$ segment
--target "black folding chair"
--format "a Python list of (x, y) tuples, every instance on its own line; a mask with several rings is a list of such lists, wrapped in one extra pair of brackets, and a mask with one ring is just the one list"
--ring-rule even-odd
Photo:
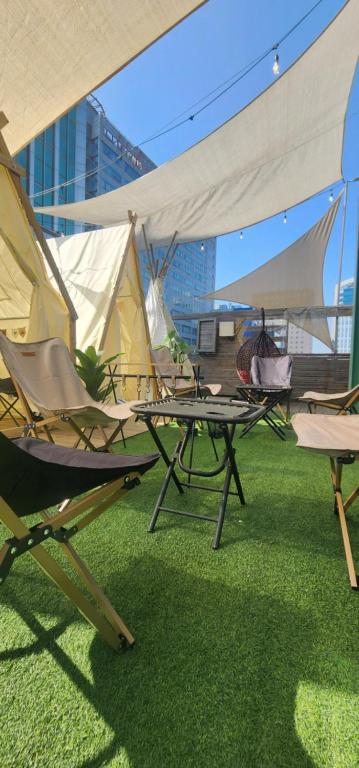
[[(117, 650), (123, 645), (131, 645), (135, 642), (133, 636), (102, 591), (88, 568), (75, 551), (70, 540), (123, 495), (140, 483), (140, 476), (152, 467), (160, 457), (156, 454), (145, 456), (125, 456), (67, 448), (34, 438), (22, 438), (12, 442), (0, 433), (0, 521), (12, 532), (12, 537), (6, 540), (0, 552), (0, 585), (4, 582), (15, 560), (28, 552), (45, 572), (76, 606), (89, 623), (95, 627), (110, 646)], [(47, 539), (52, 539), (60, 544), (66, 556), (97, 604), (97, 609), (71, 580), (62, 568), (43, 545)], [(24, 520), (29, 514), (40, 513), (40, 521), (29, 527)], [(47, 510), (60, 503), (60, 507), (55, 513)], [(87, 494), (76, 501), (72, 499), (80, 494)]]
[(9, 377), (7, 378), (0, 379), (0, 402), (4, 410), (0, 414), (0, 421), (4, 419), (8, 415), (9, 415), (17, 427), (21, 425), (25, 422), (25, 416), (15, 407), (19, 399), (17, 391), (13, 383), (12, 379)]
[[(259, 420), (263, 419), (277, 436), (283, 440), (287, 439), (282, 426), (288, 424), (290, 412), (290, 397), (292, 390), (290, 385), (293, 361), (291, 356), (261, 357), (254, 355), (251, 362), (251, 384), (237, 386), (237, 390), (241, 398), (252, 404), (264, 406), (265, 410), (262, 415), (250, 423), (242, 431), (240, 438), (247, 434)], [(278, 424), (274, 418), (274, 411), (282, 423), (282, 425)], [(282, 408), (282, 403), (286, 403), (286, 413)]]

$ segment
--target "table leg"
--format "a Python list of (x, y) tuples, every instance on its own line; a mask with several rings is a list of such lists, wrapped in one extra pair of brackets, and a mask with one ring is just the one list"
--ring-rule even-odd
[(147, 418), (146, 423), (147, 427), (156, 445), (159, 450), (166, 465), (171, 468), (170, 478), (174, 481), (178, 491), (182, 494), (184, 493), (182, 486), (174, 470), (173, 458), (171, 461), (161, 441), (158, 436), (157, 432), (152, 423), (151, 418)]
[(224, 431), (224, 436), (228, 457), (229, 462), (231, 469), (235, 482), (239, 498), (242, 505), (245, 505), (245, 500), (241, 483), (239, 474), (238, 469), (235, 458), (235, 451), (233, 448), (233, 441), (235, 429), (235, 426), (233, 426), (230, 433), (227, 426), (225, 426)]
[[(148, 532), (154, 532), (158, 516), (161, 510), (162, 504), (166, 495), (167, 491), (171, 478), (175, 478), (174, 468), (178, 455), (179, 450), (181, 443), (179, 442), (176, 447), (176, 449), (171, 460), (169, 462), (166, 473), (165, 478), (158, 497), (151, 519), (148, 529)], [(181, 487), (181, 493), (183, 493), (182, 485)]]
[(220, 540), (223, 526), (229, 491), (232, 474), (232, 468), (230, 463), (228, 463), (226, 474), (223, 487), (223, 493), (221, 501), (219, 506), (217, 526), (212, 546), (213, 549), (218, 549), (220, 544)]

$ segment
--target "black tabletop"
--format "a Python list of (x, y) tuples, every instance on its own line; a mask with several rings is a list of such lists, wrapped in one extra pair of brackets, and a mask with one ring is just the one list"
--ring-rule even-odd
[(193, 421), (197, 420), (209, 422), (226, 423), (244, 423), (258, 417), (260, 411), (265, 409), (260, 406), (253, 406), (228, 398), (209, 398), (205, 399), (195, 398), (170, 398), (157, 401), (147, 402), (130, 407), (135, 414), (144, 417), (159, 416), (176, 418), (186, 421), (186, 420)]

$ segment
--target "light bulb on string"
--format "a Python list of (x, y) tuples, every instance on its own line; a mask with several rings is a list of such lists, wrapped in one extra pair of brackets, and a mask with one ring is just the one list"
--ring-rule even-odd
[(287, 213), (285, 210), (283, 218), (283, 224), (287, 224)]
[(201, 252), (204, 252), (205, 248), (204, 249), (204, 244), (202, 241), (200, 248)]
[(276, 76), (278, 76), (280, 72), (279, 55), (277, 52), (274, 57), (274, 60), (272, 68), (273, 74)]
[(330, 191), (329, 198), (329, 202), (332, 203), (334, 199), (333, 190), (332, 188)]
[(243, 231), (240, 231), (240, 239), (243, 240)]

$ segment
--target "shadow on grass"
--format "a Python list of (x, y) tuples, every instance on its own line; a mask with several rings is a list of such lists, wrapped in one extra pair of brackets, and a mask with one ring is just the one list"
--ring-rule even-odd
[[(311, 618), (306, 612), (292, 609), (275, 599), (257, 594), (249, 589), (232, 589), (222, 584), (184, 574), (151, 557), (144, 557), (122, 574), (112, 576), (106, 590), (116, 606), (125, 603), (125, 614), (135, 632), (137, 643), (134, 649), (116, 656), (96, 634), (90, 650), (93, 679), (92, 685), (55, 641), (59, 634), (58, 626), (45, 632), (24, 603), (12, 603), (38, 638), (32, 648), (37, 654), (43, 649), (49, 652), (113, 732), (112, 743), (100, 753), (82, 763), (74, 762), (72, 768), (99, 768), (111, 762), (122, 748), (126, 749), (131, 768), (176, 768), (182, 766), (234, 768), (301, 768), (313, 766), (296, 735), (294, 721), (295, 700), (298, 682), (309, 675), (308, 660), (316, 633)], [(6, 653), (6, 658), (16, 658), (30, 651), (26, 648)]]

